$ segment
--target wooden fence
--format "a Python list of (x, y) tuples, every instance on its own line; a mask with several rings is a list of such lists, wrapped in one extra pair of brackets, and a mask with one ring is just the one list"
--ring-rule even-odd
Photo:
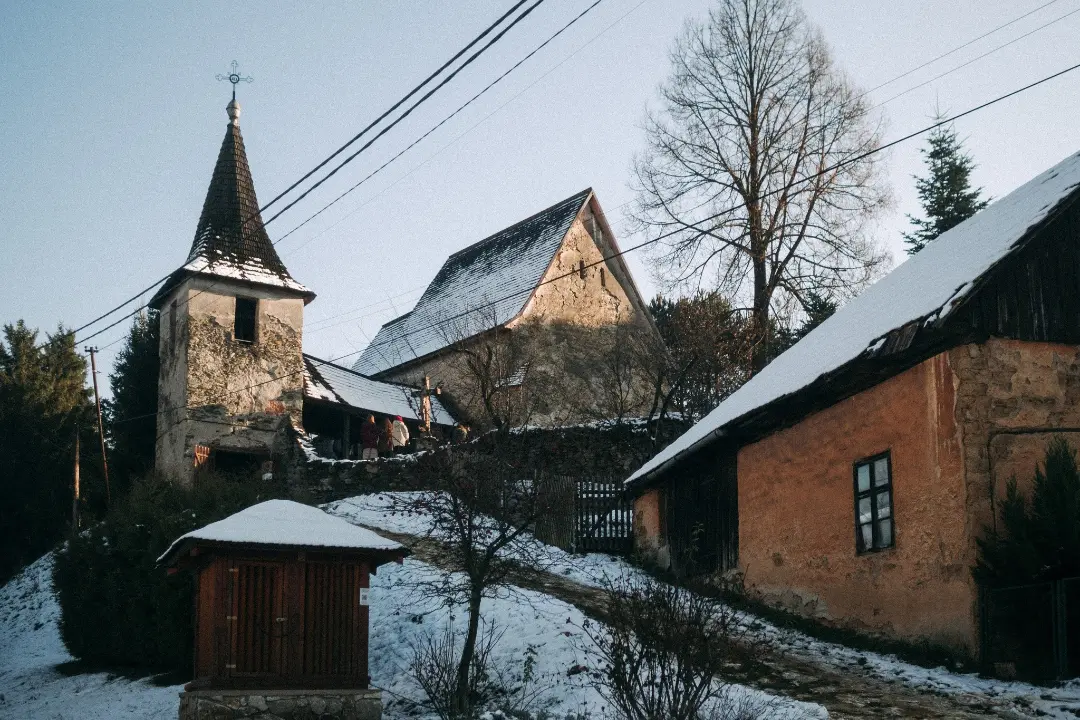
[(616, 554), (630, 554), (633, 543), (633, 519), (631, 499), (625, 494), (622, 477), (591, 477), (586, 479), (569, 476), (549, 476), (543, 480), (550, 512), (537, 523), (535, 533), (542, 541), (571, 552), (602, 552)]

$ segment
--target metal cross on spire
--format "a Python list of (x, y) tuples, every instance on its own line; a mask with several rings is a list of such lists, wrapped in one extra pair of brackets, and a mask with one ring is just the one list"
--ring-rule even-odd
[(245, 82), (249, 83), (253, 82), (254, 78), (250, 76), (243, 76), (239, 74), (238, 69), (239, 66), (237, 61), (233, 60), (231, 64), (231, 72), (227, 74), (218, 74), (215, 78), (219, 81), (228, 80), (232, 85), (232, 98), (235, 102), (236, 96), (236, 85), (241, 82)]

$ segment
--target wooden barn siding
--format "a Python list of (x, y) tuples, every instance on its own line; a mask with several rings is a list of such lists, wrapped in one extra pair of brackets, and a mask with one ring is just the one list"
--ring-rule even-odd
[(366, 687), (368, 679), (368, 608), (359, 606), (360, 590), (369, 586), (369, 567), (362, 559), (345, 562), (331, 558), (301, 561), (255, 559), (248, 557), (221, 557), (199, 570), (196, 624), (195, 685), (199, 687)]
[(738, 507), (736, 449), (724, 448), (719, 450), (696, 453), (671, 473), (672, 481), (666, 486), (666, 521), (672, 567), (678, 571), (693, 574), (721, 572), (736, 568), (738, 564)]
[(1028, 245), (988, 274), (982, 286), (976, 289), (956, 320), (957, 324), (985, 335), (1042, 342), (1080, 343), (1080, 203), (1074, 203), (1037, 232)]

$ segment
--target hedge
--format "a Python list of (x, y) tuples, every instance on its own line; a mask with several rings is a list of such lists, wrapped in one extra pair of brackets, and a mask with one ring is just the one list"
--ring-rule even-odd
[(136, 483), (129, 494), (109, 512), (104, 520), (72, 538), (58, 551), (54, 567), (54, 583), (61, 610), (61, 636), (68, 649), (77, 659), (93, 665), (135, 667), (148, 671), (191, 673), (193, 658), (193, 579), (190, 573), (169, 574), (155, 562), (174, 539), (187, 532), (227, 516), (254, 503), (286, 494), (283, 486), (217, 477), (206, 477), (192, 490), (152, 475)]

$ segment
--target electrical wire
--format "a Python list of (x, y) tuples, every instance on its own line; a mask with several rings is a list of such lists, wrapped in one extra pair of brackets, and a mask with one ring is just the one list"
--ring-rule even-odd
[[(846, 159), (795, 181), (791, 185), (809, 182), (832, 173), (845, 166), (855, 163), (938, 128), (1006, 100), (1080, 68), (1078, 63), (954, 115), (939, 120), (927, 126), (853, 157)], [(582, 268), (576, 268), (568, 272), (539, 282), (528, 288), (470, 308), (425, 326), (411, 330), (394, 339), (436, 328), (452, 321), (500, 303), (530, 294), (540, 287), (579, 274)], [(590, 268), (651, 245), (684, 230), (679, 228), (611, 254), (583, 266)], [(299, 370), (288, 374), (227, 392), (224, 397), (254, 389), (263, 385), (281, 381), (293, 375), (302, 374), (305, 370)], [(730, 209), (716, 213), (690, 225), (696, 229), (700, 229), (699, 225), (715, 220), (732, 213), (736, 210)], [(358, 350), (321, 362), (333, 364), (363, 352)], [(114, 421), (118, 423), (148, 418), (157, 414), (148, 414)], [(791, 190), (789, 186), (764, 193), (764, 197)], [(174, 410), (192, 409), (197, 406), (185, 406)], [(381, 345), (390, 344), (385, 340)], [(365, 350), (377, 344), (371, 344)]]

